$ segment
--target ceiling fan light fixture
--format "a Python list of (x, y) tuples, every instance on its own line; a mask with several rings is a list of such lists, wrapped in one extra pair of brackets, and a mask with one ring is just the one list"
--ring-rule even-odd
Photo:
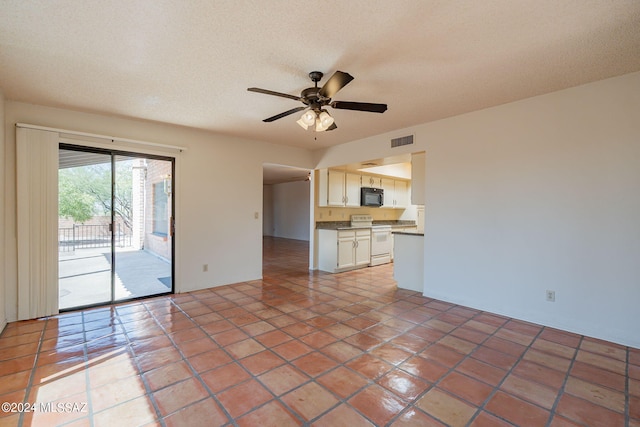
[(323, 110), (319, 115), (318, 117), (320, 121), (322, 124), (323, 128), (327, 129), (328, 128), (334, 123), (334, 119), (328, 112)]
[(253, 87), (247, 88), (248, 91), (295, 100), (304, 104), (263, 120), (263, 122), (272, 122), (304, 110), (303, 114), (297, 122), (303, 129), (307, 130), (312, 127), (316, 132), (331, 131), (337, 129), (332, 116), (322, 107), (329, 107), (337, 109), (382, 113), (387, 110), (387, 105), (361, 102), (341, 101), (331, 101), (335, 94), (354, 79), (352, 75), (338, 70), (326, 81), (322, 87), (318, 87), (318, 82), (323, 78), (323, 72), (313, 71), (308, 75), (314, 83), (314, 87), (309, 87), (303, 90), (299, 96)]
[(327, 112), (323, 110), (317, 115), (315, 122), (315, 131), (318, 132), (326, 131), (334, 122), (334, 118)]
[(308, 127), (312, 126), (315, 124), (316, 120), (316, 114), (313, 110), (308, 110), (303, 113), (303, 114), (300, 119), (300, 121), (306, 125)]
[(308, 125), (303, 122), (302, 118), (295, 122), (298, 124), (305, 130), (306, 130), (310, 127)]

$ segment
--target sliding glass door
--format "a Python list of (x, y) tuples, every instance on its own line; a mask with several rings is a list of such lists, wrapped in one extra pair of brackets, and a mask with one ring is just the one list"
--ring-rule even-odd
[(59, 308), (64, 309), (101, 303), (107, 303), (112, 300), (111, 285), (111, 215), (110, 211), (112, 174), (110, 154), (59, 149), (58, 189), (59, 209), (58, 243), (59, 253)]
[(172, 227), (173, 212), (172, 199), (172, 171), (173, 163), (169, 160), (117, 155), (115, 159), (115, 174), (122, 178), (115, 181), (115, 200), (114, 236), (116, 241), (115, 250), (115, 300), (119, 300), (160, 294), (172, 291), (173, 232)]
[(59, 151), (59, 309), (64, 310), (102, 304), (173, 292), (173, 219), (174, 215), (173, 194), (174, 160), (169, 158), (86, 148), (61, 144)]

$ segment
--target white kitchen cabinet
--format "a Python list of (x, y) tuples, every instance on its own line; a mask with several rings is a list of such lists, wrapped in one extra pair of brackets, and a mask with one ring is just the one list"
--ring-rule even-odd
[(395, 206), (393, 207), (400, 208), (407, 208), (409, 205), (409, 187), (407, 181), (401, 181), (395, 180), (395, 191), (394, 189), (395, 196)]
[(409, 203), (409, 191), (408, 182), (405, 181), (383, 178), (382, 180), (382, 187), (384, 191), (384, 203), (383, 207), (392, 208), (407, 208)]
[(345, 173), (345, 197), (346, 197), (344, 206), (349, 207), (360, 207), (360, 201), (361, 177), (359, 174), (349, 173)]
[(327, 192), (327, 206), (343, 206), (345, 201), (345, 193), (344, 189), (345, 185), (345, 173), (340, 171), (328, 170), (328, 177), (327, 181), (328, 185)]
[(320, 270), (334, 273), (367, 266), (370, 264), (370, 253), (371, 233), (370, 229), (332, 230), (321, 230), (318, 230), (318, 265)]
[(371, 258), (371, 254), (370, 250), (371, 246), (371, 233), (370, 229), (366, 229), (362, 230), (356, 230), (355, 235), (355, 246), (354, 257), (356, 266), (366, 266), (370, 264)]
[(356, 263), (355, 256), (355, 233), (349, 232), (338, 232), (337, 237), (337, 261), (335, 269), (344, 269), (352, 267), (355, 267)]
[(361, 176), (358, 174), (336, 170), (327, 170), (325, 169), (320, 171), (318, 204), (319, 206), (356, 207), (360, 207), (360, 198)]
[(378, 188), (382, 188), (382, 179), (379, 177), (367, 175), (363, 175), (362, 178), (362, 187)]

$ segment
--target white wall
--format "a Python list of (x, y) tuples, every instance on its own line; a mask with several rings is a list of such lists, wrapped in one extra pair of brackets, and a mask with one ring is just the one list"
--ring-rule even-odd
[[(426, 150), (425, 295), (440, 299), (624, 344), (639, 347), (640, 300), (640, 91), (640, 72), (626, 75), (358, 141), (316, 153), (320, 168), (360, 160), (364, 151), (369, 159), (407, 152)], [(416, 145), (398, 150), (389, 148), (389, 138), (415, 133)], [(556, 303), (545, 302), (546, 289), (556, 290)]]
[(308, 241), (310, 236), (310, 181), (298, 181), (294, 182), (282, 183), (272, 185), (273, 205), (273, 231), (272, 236), (277, 237)]
[(273, 236), (274, 228), (273, 209), (273, 185), (263, 185), (263, 236)]
[[(0, 199), (0, 333), (3, 330), (7, 322), (5, 303), (6, 300), (5, 277), (7, 270), (5, 264), (5, 231), (4, 226), (5, 198), (3, 195)], [(5, 101), (3, 92), (0, 89), (0, 167), (0, 189), (5, 195), (5, 175), (6, 171), (5, 164), (5, 124), (4, 120), (5, 110)]]
[[(15, 191), (15, 123), (19, 122), (99, 134), (113, 135), (126, 138), (187, 147), (187, 151), (179, 154), (176, 161), (176, 288), (181, 292), (261, 278), (262, 254), (261, 219), (256, 219), (254, 214), (262, 212), (262, 163), (282, 163), (303, 168), (313, 168), (310, 153), (305, 150), (228, 137), (176, 126), (76, 112), (8, 101), (5, 105), (6, 141), (4, 168), (6, 180), (5, 193), (3, 198), (5, 219), (5, 266), (7, 318), (11, 321), (16, 319), (16, 244)], [(202, 264), (209, 264), (209, 272), (202, 272)]]

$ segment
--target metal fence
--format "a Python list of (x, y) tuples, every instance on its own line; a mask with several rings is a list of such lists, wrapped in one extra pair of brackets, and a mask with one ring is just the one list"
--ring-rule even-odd
[[(59, 228), (58, 239), (60, 252), (72, 252), (77, 249), (111, 247), (111, 233), (109, 224), (101, 225), (88, 225), (74, 224), (73, 227), (63, 228)], [(116, 247), (127, 247), (131, 245), (132, 233), (130, 228), (116, 222), (114, 235)]]

